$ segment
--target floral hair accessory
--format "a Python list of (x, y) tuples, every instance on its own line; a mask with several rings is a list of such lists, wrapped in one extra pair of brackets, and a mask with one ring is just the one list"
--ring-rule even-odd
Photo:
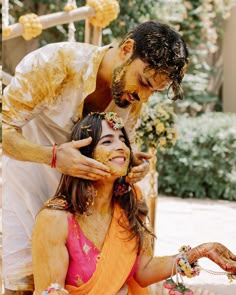
[(108, 113), (104, 113), (104, 117), (106, 121), (112, 129), (117, 130), (118, 130), (124, 127), (124, 124), (122, 118), (118, 117), (118, 115), (116, 113), (112, 112), (106, 112)]
[(116, 182), (114, 187), (113, 194), (116, 197), (122, 196), (123, 195), (131, 190), (131, 189), (128, 183), (125, 182), (125, 177), (120, 177)]
[[(104, 112), (100, 113), (97, 113), (101, 117), (102, 121), (104, 119), (112, 129), (117, 130), (118, 130), (124, 127), (124, 124), (122, 118), (117, 115), (117, 113), (113, 112)], [(95, 114), (97, 112), (93, 112), (88, 115), (92, 115)]]

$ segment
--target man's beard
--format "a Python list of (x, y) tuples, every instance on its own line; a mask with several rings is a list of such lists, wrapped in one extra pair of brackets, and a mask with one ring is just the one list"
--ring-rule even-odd
[(124, 67), (119, 67), (114, 70), (112, 80), (112, 88), (111, 86), (112, 97), (114, 100), (117, 106), (121, 107), (122, 108), (126, 108), (131, 104), (129, 101), (125, 100), (122, 101), (121, 98), (125, 92), (123, 91), (125, 82), (125, 76), (126, 70), (125, 72)]

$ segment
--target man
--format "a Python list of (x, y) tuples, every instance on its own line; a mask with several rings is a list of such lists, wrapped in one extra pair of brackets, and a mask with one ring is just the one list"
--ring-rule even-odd
[[(75, 122), (88, 113), (94, 111), (113, 111), (123, 118), (127, 132), (134, 143), (135, 125), (141, 110), (142, 104), (156, 91), (161, 91), (167, 88), (172, 90), (174, 99), (181, 98), (180, 86), (188, 59), (188, 54), (186, 46), (180, 35), (166, 25), (150, 21), (140, 25), (127, 35), (118, 48), (107, 46), (100, 48), (93, 45), (67, 42), (48, 45), (31, 53), (23, 59), (16, 69), (16, 73), (10, 84), (5, 90), (3, 106), (3, 146), (6, 155), (3, 160), (4, 170), (3, 203), (3, 271), (6, 294), (14, 294), (18, 291), (33, 291), (30, 239), (35, 216), (48, 198), (54, 195), (61, 172), (67, 174), (87, 179), (96, 180), (109, 174), (108, 167), (94, 160), (81, 155), (77, 148), (88, 145), (91, 139), (72, 142), (68, 142), (71, 130)], [(149, 157), (145, 154), (136, 153), (136, 166), (126, 180), (134, 182), (139, 180), (147, 173), (147, 164), (141, 160)], [(57, 149), (55, 143), (59, 143)], [(51, 165), (56, 168), (52, 170)]]

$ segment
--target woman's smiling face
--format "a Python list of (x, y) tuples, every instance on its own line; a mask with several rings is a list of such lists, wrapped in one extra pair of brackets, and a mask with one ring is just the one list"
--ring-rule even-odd
[(97, 145), (94, 150), (93, 158), (98, 161), (104, 164), (110, 168), (110, 173), (117, 177), (126, 176), (130, 161), (130, 150), (127, 146), (125, 142), (125, 138), (121, 130), (113, 130), (104, 119), (102, 122), (102, 132), (101, 137)]

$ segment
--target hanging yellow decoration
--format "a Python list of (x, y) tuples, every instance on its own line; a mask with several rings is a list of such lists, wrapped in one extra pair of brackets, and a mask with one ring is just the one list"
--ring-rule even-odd
[(96, 11), (96, 15), (93, 17), (89, 18), (89, 22), (94, 26), (98, 27), (103, 28), (109, 25), (111, 21), (115, 20), (117, 18), (119, 11), (119, 5), (117, 0), (87, 0), (87, 1), (86, 5), (91, 7), (92, 8)]
[(12, 28), (8, 27), (5, 27), (5, 29), (4, 27), (2, 31), (3, 37), (7, 37), (11, 35), (12, 31)]
[(69, 12), (77, 8), (78, 7), (74, 4), (67, 3), (64, 8), (65, 13), (66, 12)]
[(36, 37), (41, 34), (43, 28), (40, 22), (39, 17), (35, 14), (31, 13), (20, 17), (19, 19), (19, 23), (23, 25), (24, 29), (24, 33), (22, 35), (25, 40), (30, 40), (35, 37)]
[[(73, 42), (77, 41), (75, 39), (75, 33), (76, 29), (74, 23), (72, 22), (70, 22), (68, 28), (68, 40), (69, 42)], [(64, 11), (68, 13), (73, 10), (77, 8), (76, 1), (74, 0), (67, 0), (67, 4), (64, 7)]]

